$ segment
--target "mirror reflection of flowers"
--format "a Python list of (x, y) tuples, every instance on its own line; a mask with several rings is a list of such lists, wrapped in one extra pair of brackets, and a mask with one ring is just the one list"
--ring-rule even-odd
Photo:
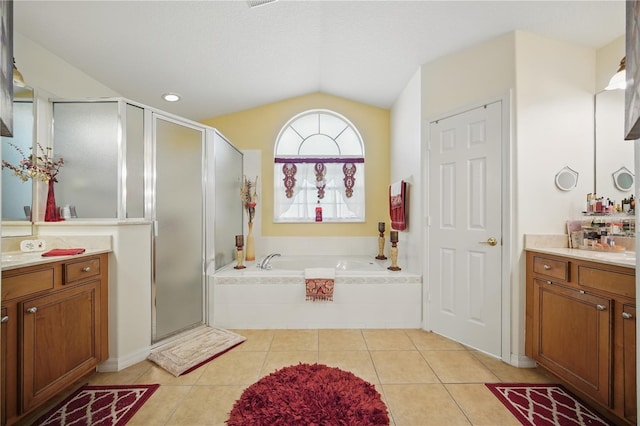
[(256, 180), (252, 181), (244, 176), (242, 185), (240, 191), (241, 199), (246, 210), (249, 218), (249, 223), (252, 223), (255, 215), (255, 208), (257, 204), (257, 195), (256, 193), (258, 176), (254, 179)]
[(62, 157), (56, 160), (54, 160), (51, 154), (52, 149), (50, 147), (44, 148), (38, 143), (38, 147), (39, 155), (30, 154), (29, 156), (26, 156), (23, 150), (12, 142), (8, 143), (19, 152), (23, 157), (21, 161), (16, 165), (10, 163), (6, 160), (2, 160), (2, 168), (8, 168), (14, 172), (14, 175), (20, 178), (24, 182), (30, 179), (38, 179), (45, 183), (50, 181), (57, 182), (56, 177), (61, 167), (65, 163)]

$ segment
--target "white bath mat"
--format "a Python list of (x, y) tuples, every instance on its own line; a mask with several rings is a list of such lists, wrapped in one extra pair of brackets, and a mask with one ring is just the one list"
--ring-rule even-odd
[(209, 327), (205, 327), (187, 335), (161, 346), (151, 351), (148, 359), (175, 376), (179, 376), (187, 373), (205, 364), (243, 342), (247, 339), (246, 338), (230, 331), (218, 328)]

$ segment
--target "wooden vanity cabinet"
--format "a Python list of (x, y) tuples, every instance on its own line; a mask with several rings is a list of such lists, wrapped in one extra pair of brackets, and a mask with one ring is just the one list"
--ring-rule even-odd
[(635, 269), (528, 251), (527, 255), (526, 330), (525, 350), (527, 355), (558, 378), (573, 391), (610, 417), (628, 424), (636, 424), (636, 373), (635, 296)]
[(628, 304), (624, 304), (622, 308), (622, 332), (623, 336), (622, 343), (623, 365), (624, 395), (624, 417), (636, 424), (637, 420), (636, 378), (636, 310), (635, 305)]
[(6, 375), (7, 369), (7, 357), (8, 353), (7, 346), (7, 335), (9, 319), (7, 308), (3, 307), (0, 310), (0, 351), (2, 352), (0, 355), (0, 394), (3, 399), (0, 402), (0, 424), (5, 425), (6, 423), (6, 407), (4, 403), (6, 401), (7, 389)]
[(6, 409), (6, 424), (12, 424), (38, 408), (83, 377), (95, 371), (98, 364), (108, 358), (107, 314), (108, 264), (107, 253), (6, 271), (2, 273), (2, 300), (10, 318), (1, 336), (9, 340), (2, 348), (7, 348), (6, 373), (1, 385), (7, 390), (2, 394)]
[(612, 353), (611, 334), (612, 317), (611, 312), (612, 300), (583, 293), (577, 290), (554, 284), (550, 281), (534, 280), (534, 306), (533, 319), (536, 326), (533, 330), (533, 350), (534, 358), (547, 369), (575, 386), (579, 387), (603, 404), (609, 406), (611, 401), (610, 370)]

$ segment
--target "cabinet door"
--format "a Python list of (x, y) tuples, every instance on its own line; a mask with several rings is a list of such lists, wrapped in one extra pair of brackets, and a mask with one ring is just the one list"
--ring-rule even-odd
[(623, 318), (622, 326), (623, 334), (624, 384), (624, 417), (637, 424), (636, 399), (636, 312), (635, 305), (624, 304), (622, 316)]
[(611, 403), (611, 377), (610, 366), (612, 354), (611, 327), (612, 321), (611, 300), (589, 294), (541, 280), (534, 280), (534, 315), (533, 346), (534, 358), (543, 366), (595, 399), (610, 407)]
[(21, 358), (22, 412), (44, 402), (95, 368), (98, 362), (99, 342), (97, 331), (100, 315), (100, 302), (99, 281), (94, 281), (49, 295), (29, 299), (19, 304), (19, 311), (22, 316), (21, 326), (22, 346)]
[(9, 318), (7, 308), (2, 307), (0, 311), (0, 348), (1, 352), (0, 357), (0, 385), (1, 383), (0, 394), (1, 398), (0, 405), (0, 425), (5, 425), (7, 416), (6, 408), (7, 406), (7, 360), (8, 352), (7, 347), (8, 341), (7, 337), (8, 331), (8, 324)]

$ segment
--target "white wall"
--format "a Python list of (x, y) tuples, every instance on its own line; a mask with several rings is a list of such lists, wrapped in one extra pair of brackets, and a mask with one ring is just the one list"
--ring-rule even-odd
[[(511, 313), (512, 359), (519, 360), (524, 352), (524, 290), (525, 286), (523, 246), (524, 234), (564, 233), (565, 220), (579, 216), (583, 202), (593, 183), (593, 100), (595, 73), (595, 54), (593, 50), (548, 39), (529, 33), (518, 31), (501, 36), (470, 49), (422, 65), (422, 118), (426, 120), (492, 99), (511, 95), (514, 101), (512, 109), (511, 171), (511, 206), (513, 214), (511, 228), (511, 251), (508, 255), (512, 260), (510, 273), (512, 297)], [(563, 167), (567, 165), (580, 172), (578, 187), (569, 193), (556, 189), (554, 182), (555, 174)], [(393, 139), (395, 153), (413, 149), (412, 143)]]
[(609, 81), (619, 67), (620, 61), (626, 54), (626, 42), (625, 35), (622, 35), (596, 51), (596, 62), (595, 91), (596, 93), (602, 90), (608, 85)]
[[(586, 194), (593, 190), (593, 99), (595, 79), (595, 50), (562, 43), (527, 33), (518, 33), (516, 43), (517, 96), (516, 101), (517, 127), (518, 209), (517, 216), (521, 234), (551, 233), (560, 234), (565, 233), (565, 220), (579, 216), (586, 202)], [(569, 192), (559, 191), (554, 184), (555, 173), (567, 165), (580, 173), (577, 189)]]
[(413, 273), (424, 274), (422, 263), (423, 258), (424, 226), (422, 205), (424, 189), (421, 174), (422, 139), (421, 98), (421, 72), (418, 68), (390, 110), (390, 179), (392, 183), (401, 180), (408, 182), (409, 201), (408, 224), (407, 230), (399, 233), (398, 253), (398, 266)]
[(28, 38), (14, 31), (14, 55), (17, 67), (23, 75), (26, 84), (37, 90), (42, 89), (53, 97), (69, 98), (106, 97), (115, 97), (120, 95), (75, 67), (61, 59)]
[[(517, 115), (516, 181), (517, 201), (515, 216), (514, 275), (518, 280), (513, 287), (513, 315), (512, 320), (514, 344), (513, 350), (524, 354), (525, 257), (523, 251), (523, 235), (528, 234), (564, 234), (566, 220), (579, 217), (586, 200), (586, 194), (592, 191), (594, 178), (593, 169), (593, 97), (595, 85), (595, 50), (563, 43), (526, 33), (517, 33), (516, 45), (517, 95), (515, 108)], [(569, 192), (559, 191), (554, 184), (555, 173), (566, 165), (580, 173), (577, 188)]]
[(515, 33), (510, 33), (469, 49), (448, 56), (423, 65), (422, 70), (422, 116), (424, 120), (450, 112), (472, 104), (478, 104), (492, 98), (503, 95), (515, 86), (515, 67), (514, 63), (515, 49)]

